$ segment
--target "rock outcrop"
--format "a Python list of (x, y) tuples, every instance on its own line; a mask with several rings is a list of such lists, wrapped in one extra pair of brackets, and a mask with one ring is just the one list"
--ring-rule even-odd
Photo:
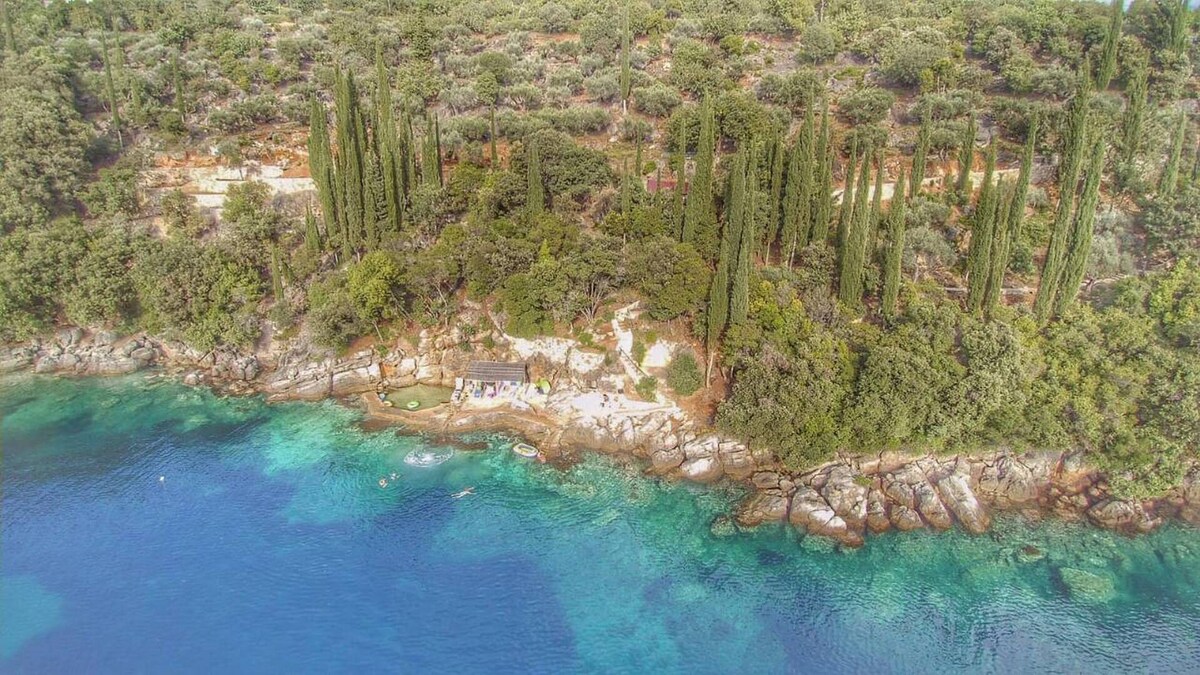
[[(754, 490), (722, 528), (789, 525), (804, 534), (831, 538), (845, 546), (861, 546), (870, 533), (960, 527), (974, 534), (988, 530), (993, 512), (1005, 510), (1052, 513), (1064, 518), (1084, 519), (1098, 526), (1131, 533), (1149, 532), (1173, 516), (1200, 526), (1200, 468), (1194, 468), (1175, 492), (1161, 499), (1135, 503), (1112, 496), (1102, 476), (1088, 469), (1079, 453), (1001, 451), (975, 456), (845, 456), (797, 476), (781, 468), (770, 452), (712, 433), (671, 403), (624, 403), (620, 410), (580, 404), (583, 388), (612, 375), (596, 355), (576, 349), (571, 341), (521, 341), (494, 330), (462, 329), (491, 323), (479, 313), (444, 331), (422, 331), (414, 346), (397, 344), (385, 350), (363, 349), (340, 357), (304, 349), (258, 355), (225, 348), (201, 352), (178, 342), (162, 341), (143, 335), (122, 338), (108, 330), (90, 333), (74, 328), (58, 331), (53, 338), (0, 348), (0, 373), (27, 370), (43, 373), (112, 375), (130, 373), (155, 365), (167, 367), (190, 386), (217, 386), (233, 393), (264, 393), (270, 401), (323, 399), (421, 383), (451, 385), (473, 359), (525, 358), (561, 385), (545, 403), (544, 416), (516, 418), (503, 411), (472, 413), (473, 418), (445, 419), (444, 430), (452, 431), (482, 424), (508, 425), (548, 447), (565, 450), (583, 449), (634, 456), (646, 461), (652, 474), (704, 483), (731, 479), (749, 484)], [(1071, 587), (1087, 586), (1074, 576), (1062, 582)]]
[(31, 369), (37, 373), (54, 373), (76, 375), (116, 375), (132, 373), (160, 362), (163, 356), (163, 350), (158, 342), (146, 336), (137, 336), (120, 339), (112, 332), (100, 331), (88, 336), (79, 327), (59, 330), (52, 339), (44, 341), (36, 340), (26, 344), (0, 348), (0, 373)]

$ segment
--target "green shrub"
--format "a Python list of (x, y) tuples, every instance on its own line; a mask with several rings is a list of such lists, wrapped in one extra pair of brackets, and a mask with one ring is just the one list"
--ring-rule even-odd
[(667, 384), (673, 391), (682, 396), (689, 396), (699, 390), (703, 384), (703, 377), (696, 359), (690, 350), (684, 350), (674, 356), (667, 368)]
[(635, 387), (637, 394), (643, 399), (647, 401), (654, 401), (657, 388), (657, 379), (651, 376), (641, 378)]
[(635, 362), (640, 366), (646, 357), (647, 348), (644, 342), (640, 339), (635, 339), (632, 345), (632, 356)]

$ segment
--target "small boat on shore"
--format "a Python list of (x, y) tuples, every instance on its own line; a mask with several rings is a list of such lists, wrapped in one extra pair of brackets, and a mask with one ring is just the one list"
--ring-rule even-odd
[(536, 447), (526, 443), (520, 442), (522, 443), (517, 443), (512, 446), (512, 451), (517, 454), (523, 457), (532, 458), (539, 456), (539, 451)]

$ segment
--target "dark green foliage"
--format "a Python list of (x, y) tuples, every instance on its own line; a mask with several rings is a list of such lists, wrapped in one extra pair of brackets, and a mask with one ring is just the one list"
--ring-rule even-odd
[(912, 161), (912, 171), (909, 189), (910, 194), (917, 195), (921, 192), (925, 174), (925, 167), (927, 155), (930, 145), (932, 129), (932, 122), (926, 118), (922, 120)]
[(677, 394), (681, 396), (690, 396), (703, 386), (704, 376), (692, 351), (684, 349), (676, 353), (668, 364), (666, 372), (666, 381), (668, 386)]
[(545, 207), (544, 179), (542, 173), (539, 156), (538, 145), (534, 143), (529, 145), (526, 152), (526, 212), (531, 219), (541, 213)]
[(1142, 140), (1145, 117), (1148, 106), (1148, 87), (1149, 63), (1144, 55), (1134, 61), (1126, 90), (1128, 102), (1122, 124), (1122, 139), (1120, 160), (1117, 169), (1117, 177), (1123, 189), (1130, 189), (1136, 181), (1137, 171), (1135, 164)]
[(882, 195), (884, 187), (884, 163), (883, 152), (881, 151), (877, 155), (875, 180), (872, 197), (868, 226), (867, 243), (868, 257), (874, 251), (877, 233), (882, 221)]
[(813, 170), (815, 175), (812, 214), (812, 233), (809, 240), (815, 242), (825, 242), (828, 238), (833, 211), (832, 196), (833, 181), (832, 177), (834, 153), (829, 122), (828, 107), (824, 111), (814, 158), (816, 165)]
[(955, 188), (955, 193), (960, 200), (966, 202), (970, 197), (971, 186), (970, 181), (970, 173), (973, 167), (975, 143), (977, 132), (976, 118), (972, 112), (970, 116), (959, 145), (958, 170)]
[(762, 256), (764, 260), (769, 260), (771, 251), (779, 236), (783, 207), (786, 155), (785, 146), (781, 136), (776, 135), (771, 142), (769, 155), (770, 165), (767, 218), (763, 231), (762, 242)]
[(706, 343), (710, 353), (714, 350), (729, 321), (731, 292), (730, 285), (739, 256), (742, 232), (746, 219), (746, 179), (748, 159), (745, 146), (742, 146), (734, 157), (729, 173), (729, 187), (715, 275), (710, 288), (707, 318)]
[(758, 193), (757, 168), (757, 147), (751, 143), (746, 158), (745, 199), (743, 222), (737, 241), (738, 250), (731, 285), (729, 320), (730, 324), (741, 324), (746, 320), (749, 310), (749, 287), (754, 248), (759, 237), (756, 219), (757, 212), (756, 199)]
[(318, 99), (314, 97), (312, 101), (308, 144), (310, 172), (317, 190), (327, 236), (332, 237), (337, 230), (340, 197), (337, 193), (332, 155), (329, 145), (328, 133), (326, 129), (326, 113)]
[[(1088, 115), (1091, 96), (1090, 77), (1081, 77), (1078, 91), (1069, 106), (1067, 124), (1063, 137), (1063, 162), (1059, 175), (1059, 201), (1055, 214), (1049, 245), (1043, 267), (1034, 309), (1036, 315), (1040, 321), (1047, 321), (1051, 316), (1063, 280), (1064, 264), (1071, 238), (1071, 224), (1083, 154), (1088, 135)], [(1085, 62), (1083, 73), (1088, 70)], [(1069, 289), (1072, 296), (1076, 289)]]
[(641, 399), (645, 401), (656, 401), (657, 386), (658, 384), (657, 379), (651, 376), (645, 376), (638, 380), (635, 386), (635, 390)]
[(881, 304), (881, 311), (884, 319), (890, 322), (895, 320), (898, 302), (902, 260), (903, 256), (907, 197), (905, 193), (905, 177), (902, 169), (896, 183), (896, 191), (892, 199), (887, 220), (887, 239), (883, 262), (884, 283)]
[[(851, 150), (850, 159), (846, 167), (846, 175), (838, 213), (837, 226), (838, 226), (836, 243), (840, 250), (844, 245), (848, 230), (852, 222), (855, 203), (855, 173), (859, 159), (857, 145), (853, 145)], [(864, 152), (863, 157), (864, 161), (868, 153)], [(863, 170), (866, 170), (865, 160)]]
[(1124, 17), (1124, 0), (1112, 0), (1110, 11), (1110, 22), (1101, 49), (1100, 64), (1096, 71), (1096, 88), (1101, 91), (1106, 90), (1116, 70), (1118, 50)]
[(1188, 119), (1186, 113), (1180, 113), (1173, 130), (1171, 144), (1168, 150), (1165, 164), (1160, 179), (1158, 190), (1159, 194), (1172, 194), (1176, 189), (1178, 182), (1182, 152), (1188, 124)]
[(1022, 231), (1028, 191), (1032, 172), (1032, 164), (1039, 126), (1038, 118), (1034, 117), (1031, 123), (1021, 159), (1021, 164), (1015, 186), (1008, 195), (1000, 192), (1002, 206), (996, 221), (993, 243), (990, 253), (990, 264), (984, 308), (985, 314), (991, 317), (1000, 303), (1005, 272), (1008, 268), (1013, 247)]
[(968, 294), (967, 299), (968, 310), (973, 313), (979, 313), (983, 308), (986, 296), (988, 279), (991, 268), (991, 255), (999, 208), (993, 180), (996, 161), (996, 146), (993, 142), (988, 149), (985, 171), (979, 197), (976, 203), (967, 267)]
[(1055, 300), (1054, 315), (1061, 315), (1074, 301), (1085, 273), (1093, 237), (1093, 226), (1100, 195), (1100, 187), (1105, 156), (1106, 144), (1093, 141), (1086, 176), (1073, 221), (1070, 246), (1064, 269), (1061, 288)]
[(705, 258), (710, 258), (717, 253), (716, 222), (713, 201), (713, 166), (716, 147), (715, 124), (711, 100), (706, 98), (701, 109), (700, 139), (695, 161), (695, 170), (688, 196), (681, 241), (693, 245)]
[(863, 277), (870, 217), (867, 198), (869, 183), (869, 171), (871, 154), (864, 156), (858, 179), (857, 195), (846, 237), (842, 244), (839, 257), (840, 267), (838, 285), (838, 298), (847, 307), (857, 310), (860, 305), (863, 291)]

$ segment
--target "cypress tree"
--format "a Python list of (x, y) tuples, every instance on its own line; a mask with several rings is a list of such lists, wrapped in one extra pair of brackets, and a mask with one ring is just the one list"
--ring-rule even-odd
[(309, 140), (308, 144), (310, 173), (315, 184), (327, 234), (331, 235), (337, 231), (339, 194), (336, 189), (333, 163), (326, 124), (326, 113), (318, 98), (314, 95), (311, 103)]
[(305, 222), (305, 245), (309, 252), (315, 255), (320, 253), (323, 248), (320, 231), (318, 226), (317, 221), (312, 212), (311, 205), (306, 207)]
[(490, 123), (489, 139), (490, 145), (490, 168), (493, 170), (499, 169), (499, 165), (497, 141), (497, 128), (494, 104), (490, 109), (489, 119)]
[(705, 258), (711, 259), (715, 253), (716, 225), (713, 204), (713, 166), (715, 151), (715, 124), (711, 100), (706, 98), (701, 107), (701, 120), (700, 139), (696, 159), (696, 166), (691, 189), (688, 197), (682, 239), (685, 243), (692, 243)]
[(725, 221), (722, 230), (715, 274), (710, 287), (706, 339), (708, 350), (712, 353), (728, 322), (730, 297), (730, 280), (735, 262), (734, 258), (738, 255), (742, 228), (745, 221), (745, 199), (746, 161), (745, 147), (741, 147), (734, 156), (733, 165), (729, 173), (729, 195), (726, 201)]
[(1179, 169), (1186, 132), (1188, 120), (1186, 113), (1180, 112), (1172, 137), (1171, 145), (1169, 149), (1165, 166), (1160, 178), (1158, 193), (1162, 195), (1168, 195), (1174, 192), (1178, 183)]
[(1116, 70), (1118, 48), (1121, 35), (1124, 16), (1124, 0), (1112, 0), (1110, 11), (1111, 15), (1110, 22), (1101, 50), (1101, 61), (1096, 74), (1096, 88), (1102, 91), (1107, 89)]
[(174, 101), (174, 105), (179, 116), (181, 124), (186, 125), (186, 104), (182, 71), (179, 64), (178, 52), (174, 52), (171, 57), (170, 64)]
[(916, 196), (921, 192), (925, 174), (925, 166), (931, 139), (931, 122), (927, 115), (922, 121), (914, 152), (909, 190), (911, 195)]
[(621, 207), (621, 212), (627, 227), (630, 215), (632, 198), (631, 191), (631, 180), (628, 159), (622, 161), (621, 188), (621, 193), (620, 197)]
[(1148, 107), (1148, 75), (1149, 65), (1147, 59), (1143, 56), (1134, 61), (1126, 90), (1127, 105), (1122, 124), (1122, 143), (1118, 176), (1123, 189), (1130, 188), (1137, 173), (1135, 163), (1142, 137), (1145, 114)]
[(959, 199), (965, 201), (969, 199), (971, 190), (970, 179), (970, 172), (973, 165), (977, 124), (974, 114), (972, 113), (969, 118), (965, 133), (961, 140), (961, 145), (959, 153), (957, 182), (955, 188), (956, 194)]
[(542, 173), (541, 174), (539, 151), (536, 143), (529, 139), (527, 143), (527, 181), (526, 210), (530, 218), (543, 212), (545, 205), (545, 196)]
[(968, 285), (967, 307), (970, 312), (977, 313), (983, 308), (991, 265), (990, 255), (994, 237), (995, 219), (998, 212), (993, 181), (996, 158), (996, 146), (994, 142), (989, 144), (983, 181), (974, 215), (974, 222), (968, 255), (967, 279)]
[(388, 211), (384, 186), (384, 177), (380, 161), (374, 149), (369, 149), (365, 158), (366, 162), (364, 180), (364, 240), (367, 250), (375, 250), (381, 242), (380, 221), (387, 217)]
[(811, 225), (812, 231), (810, 241), (819, 242), (827, 242), (833, 212), (832, 191), (832, 175), (834, 156), (829, 120), (829, 113), (827, 103), (824, 109), (820, 134), (814, 158), (815, 165), (813, 170), (817, 176), (813, 186), (813, 196)]
[(996, 187), (996, 204), (997, 211), (994, 219), (993, 238), (989, 253), (989, 268), (987, 272), (988, 277), (984, 294), (983, 307), (985, 317), (990, 320), (1001, 298), (1004, 275), (1008, 265), (1013, 238), (1009, 231), (1012, 222), (1011, 213), (1014, 207), (1014, 188), (1002, 176)]
[(13, 24), (13, 20), (8, 8), (8, 4), (7, 0), (0, 0), (0, 20), (3, 24), (5, 49), (10, 52), (16, 52), (16, 42)]
[(807, 207), (802, 198), (804, 178), (800, 175), (805, 168), (803, 154), (805, 150), (803, 146), (802, 135), (793, 143), (789, 156), (782, 218), (781, 243), (781, 260), (791, 265), (796, 248), (800, 241), (800, 228), (802, 207)]
[(752, 142), (748, 141), (749, 146), (745, 183), (746, 201), (738, 244), (737, 258), (732, 281), (730, 304), (730, 324), (742, 324), (747, 319), (749, 306), (749, 279), (755, 242), (758, 241), (756, 222), (757, 166), (756, 150)]
[(1093, 142), (1086, 176), (1078, 207), (1074, 216), (1070, 247), (1064, 270), (1062, 283), (1054, 304), (1054, 314), (1059, 315), (1074, 302), (1085, 274), (1093, 237), (1093, 228), (1096, 212), (1099, 202), (1099, 191), (1103, 170), (1106, 145), (1097, 138)]
[(402, 200), (402, 205), (406, 205), (412, 192), (419, 180), (420, 175), (417, 169), (416, 151), (411, 118), (405, 110), (401, 109), (399, 124), (399, 159), (400, 181)]
[(772, 142), (770, 160), (770, 188), (768, 200), (769, 207), (767, 221), (764, 228), (763, 245), (763, 259), (769, 262), (771, 249), (779, 238), (785, 175), (785, 147), (782, 137), (777, 133)]
[(114, 80), (108, 46), (107, 29), (102, 27), (100, 32), (105, 83), (106, 96), (109, 100), (109, 104), (113, 127), (117, 134), (119, 145), (123, 148), (122, 120), (120, 113), (120, 102)]
[(358, 248), (362, 234), (365, 230), (366, 213), (364, 175), (364, 148), (360, 143), (361, 137), (360, 132), (361, 122), (358, 107), (358, 94), (352, 72), (343, 76), (339, 72), (339, 77), (336, 106), (337, 110), (336, 122), (338, 143), (337, 164), (343, 197), (345, 218), (341, 222), (344, 252), (349, 253)]
[(677, 136), (675, 152), (673, 156), (672, 167), (676, 183), (672, 195), (673, 207), (672, 212), (674, 235), (682, 240), (684, 219), (684, 194), (687, 186), (686, 165), (687, 123), (680, 123)]
[(1035, 315), (1043, 322), (1049, 319), (1062, 280), (1064, 260), (1070, 236), (1071, 222), (1082, 156), (1087, 134), (1087, 125), (1091, 92), (1090, 88), (1091, 78), (1088, 65), (1085, 59), (1077, 91), (1069, 107), (1067, 125), (1063, 140), (1064, 157), (1059, 176), (1059, 201), (1056, 211), (1048, 249), (1044, 263), (1034, 306)]
[(620, 48), (620, 66), (619, 85), (623, 111), (626, 107), (630, 95), (631, 83), (631, 44), (628, 5), (623, 4), (620, 22), (621, 41)]
[(1004, 207), (996, 226), (996, 242), (990, 255), (991, 261), (985, 304), (985, 314), (990, 317), (1000, 301), (1004, 277), (1009, 263), (1012, 248), (1020, 235), (1023, 225), (1025, 207), (1032, 170), (1032, 162), (1038, 134), (1039, 120), (1036, 114), (1031, 121), (1022, 155), (1020, 168), (1016, 183), (1008, 195), (1004, 196)]
[(906, 209), (905, 177), (902, 168), (898, 179), (888, 215), (888, 240), (883, 262), (884, 282), (882, 300), (882, 315), (889, 322), (895, 320), (901, 274), (901, 265), (903, 256)]
[(635, 149), (634, 172), (633, 174), (638, 181), (640, 181), (643, 175), (643, 142), (640, 132), (635, 140)]
[(1182, 54), (1186, 49), (1190, 32), (1191, 12), (1188, 0), (1160, 0), (1159, 5), (1167, 14), (1168, 44), (1176, 54)]
[(283, 264), (279, 246), (273, 243), (271, 247), (270, 268), (270, 274), (272, 282), (273, 295), (276, 302), (282, 301), (284, 297)]
[(440, 151), (439, 126), (436, 114), (428, 114), (426, 120), (426, 131), (422, 148), (422, 182), (426, 184), (441, 187), (442, 183), (441, 155)]
[(863, 273), (866, 251), (866, 239), (869, 226), (869, 211), (867, 197), (869, 186), (869, 172), (870, 152), (864, 153), (863, 164), (859, 173), (854, 207), (851, 212), (852, 221), (847, 229), (846, 238), (842, 243), (839, 258), (840, 263), (839, 284), (839, 300), (848, 307), (856, 308), (860, 305), (863, 289)]
[(881, 149), (877, 157), (875, 182), (871, 205), (868, 228), (867, 243), (868, 254), (874, 250), (877, 233), (882, 224), (882, 198), (884, 175), (883, 153)]
[[(840, 248), (844, 245), (848, 229), (850, 228), (853, 215), (855, 196), (855, 173), (858, 160), (857, 149), (857, 142), (852, 143), (849, 165), (847, 165), (845, 183), (839, 208), (837, 225), (838, 225), (836, 244)], [(866, 171), (865, 163), (862, 170)]]
[(403, 210), (403, 175), (400, 145), (393, 116), (393, 107), (390, 81), (382, 55), (382, 51), (378, 49), (376, 59), (377, 76), (376, 89), (376, 122), (374, 132), (378, 155), (385, 207), (381, 212), (387, 215), (384, 220), (388, 229), (394, 232), (399, 232), (402, 226)]

